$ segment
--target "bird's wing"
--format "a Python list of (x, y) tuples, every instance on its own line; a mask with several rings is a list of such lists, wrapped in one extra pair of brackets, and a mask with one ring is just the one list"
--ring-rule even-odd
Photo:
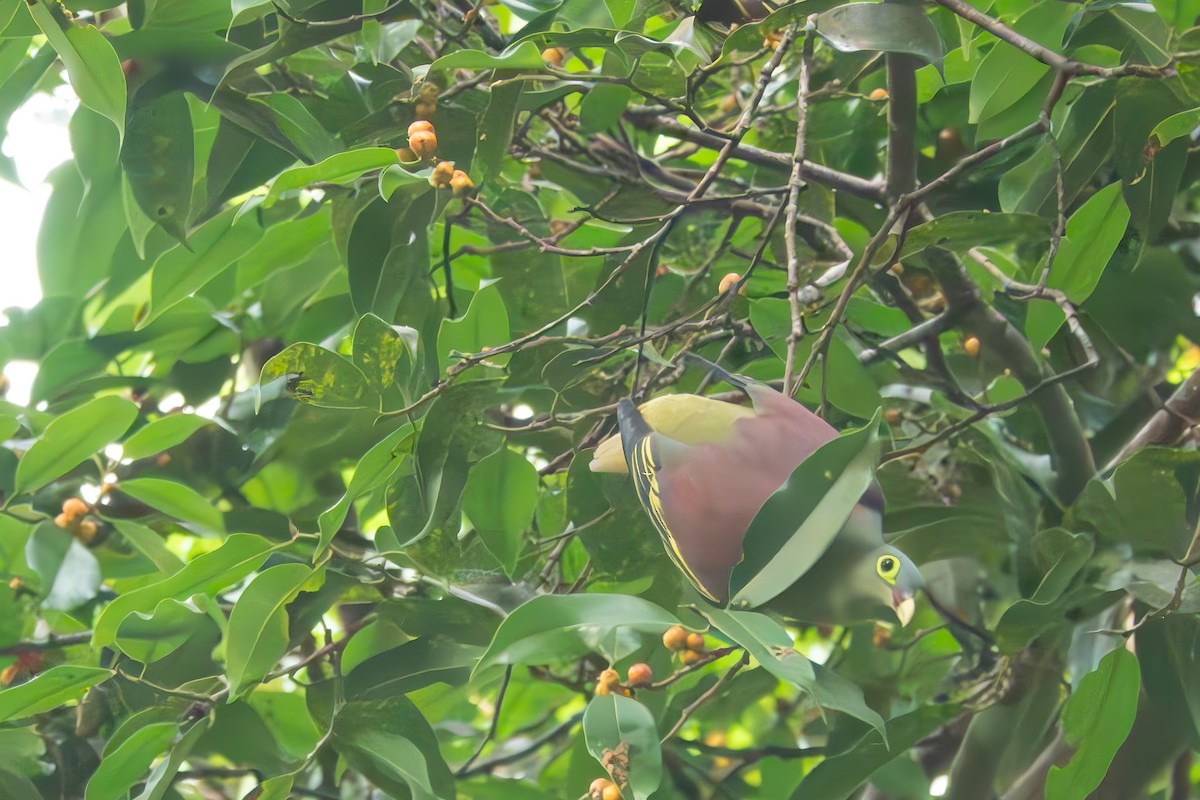
[(623, 398), (618, 405), (618, 419), (625, 459), (633, 479), (637, 495), (654, 528), (662, 540), (668, 555), (698, 591), (713, 602), (719, 602), (718, 598), (694, 572), (668, 522), (660, 480), (664, 468), (667, 464), (676, 465), (683, 460), (689, 447), (653, 430), (632, 401)]
[[(650, 429), (684, 444), (694, 445), (725, 440), (732, 434), (736, 420), (754, 417), (755, 411), (751, 408), (692, 394), (668, 394), (654, 398), (641, 405), (638, 410)], [(627, 468), (621, 434), (617, 433), (603, 440), (594, 451), (590, 468), (594, 472), (625, 473)]]

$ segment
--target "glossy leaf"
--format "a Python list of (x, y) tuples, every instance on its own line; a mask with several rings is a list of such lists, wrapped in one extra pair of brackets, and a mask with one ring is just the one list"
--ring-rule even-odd
[(631, 651), (637, 633), (660, 635), (666, 628), (679, 623), (676, 618), (659, 607), (639, 598), (622, 595), (585, 594), (560, 596), (548, 595), (536, 597), (519, 607), (502, 622), (486, 652), (476, 667), (476, 672), (500, 664), (540, 663), (567, 658), (592, 650), (608, 654), (615, 660), (624, 652)]
[(305, 564), (281, 564), (265, 571), (255, 578), (240, 596), (230, 616), (226, 647), (226, 671), (230, 687), (230, 699), (235, 699), (259, 681), (273, 668), (288, 649), (288, 631), (286, 607), (313, 577), (313, 570)]
[(124, 141), (121, 152), (121, 162), (133, 195), (145, 216), (160, 225), (180, 242), (187, 238), (194, 173), (194, 152), (191, 114), (184, 94), (170, 92), (148, 103), (135, 103), (130, 116), (129, 132)]
[(344, 357), (315, 345), (301, 342), (293, 345), (272, 358), (264, 365), (260, 380), (264, 383), (286, 376), (291, 391), (303, 402), (320, 407), (340, 409), (367, 408), (378, 409), (380, 399), (359, 369)]
[(844, 712), (872, 726), (886, 738), (883, 718), (867, 705), (861, 689), (850, 682), (840, 678), (826, 667), (812, 662), (794, 648), (791, 638), (783, 627), (769, 617), (755, 612), (735, 611), (705, 607), (700, 612), (705, 617), (732, 642), (744, 648), (767, 671), (805, 691), (823, 708)]
[(1191, 135), (1200, 125), (1200, 108), (1196, 108), (1174, 114), (1158, 123), (1154, 128), (1151, 134), (1151, 142), (1157, 147), (1162, 147), (1181, 137)]
[(109, 521), (120, 535), (135, 549), (143, 555), (165, 575), (173, 574), (183, 567), (183, 562), (166, 545), (161, 535), (150, 528), (130, 520), (114, 519)]
[(536, 468), (522, 456), (506, 448), (502, 448), (473, 467), (463, 493), (463, 509), (476, 528), (485, 545), (501, 564), (509, 576), (513, 575), (521, 552), (524, 536), (529, 528), (537, 503), (539, 481)]
[(339, 753), (353, 766), (390, 794), (401, 796), (409, 792), (415, 798), (450, 800), (455, 796), (452, 776), (439, 751), (437, 740), (429, 724), (409, 698), (400, 697), (381, 702), (365, 703), (349, 702), (337, 713), (333, 729), (333, 742)]
[(141, 727), (135, 731), (114, 751), (107, 753), (100, 766), (88, 782), (84, 800), (102, 800), (123, 795), (148, 771), (153, 760), (165, 750), (178, 734), (178, 726), (172, 722), (161, 722)]
[[(488, 347), (493, 347), (507, 342), (509, 337), (509, 321), (507, 311), (497, 287), (488, 285), (475, 294), (466, 312), (459, 320), (443, 320), (438, 336), (438, 350), (442, 355), (443, 365), (448, 366), (455, 362), (455, 354), (475, 354)], [(505, 363), (506, 357), (497, 355), (497, 363)]]
[(20, 493), (37, 489), (69, 472), (105, 446), (117, 439), (130, 427), (138, 413), (137, 407), (127, 400), (112, 395), (95, 399), (53, 420), (20, 461), (16, 473), (16, 492)]
[(846, 751), (824, 760), (807, 775), (792, 796), (794, 800), (809, 797), (819, 797), (831, 800), (846, 800), (879, 769), (887, 764), (955, 715), (959, 709), (949, 705), (926, 707), (887, 721), (886, 736), (881, 732), (869, 732)]
[(1101, 661), (1097, 670), (1084, 677), (1068, 700), (1063, 712), (1063, 727), (1067, 742), (1079, 748), (1065, 767), (1052, 766), (1047, 778), (1046, 791), (1047, 800), (1083, 800), (1100, 784), (1113, 757), (1128, 735), (1137, 712), (1140, 671), (1136, 657), (1123, 648), (1115, 648)]
[(114, 674), (112, 670), (86, 666), (60, 665), (46, 670), (24, 684), (0, 690), (0, 721), (33, 716), (53, 709), (68, 701), (76, 699), (87, 689), (106, 680)]
[(209, 499), (204, 497), (187, 485), (159, 478), (139, 478), (120, 482), (120, 491), (171, 517), (179, 520), (184, 524), (199, 531), (219, 533), (224, 531), (224, 523), (222, 514)]
[(335, 505), (324, 511), (319, 517), (320, 541), (317, 553), (322, 553), (345, 520), (352, 503), (360, 497), (381, 485), (393, 475), (412, 451), (414, 430), (410, 424), (398, 428), (366, 452), (357, 464), (345, 492)]
[(366, 148), (337, 154), (310, 166), (293, 168), (282, 173), (272, 182), (270, 190), (262, 203), (268, 208), (287, 194), (317, 183), (347, 184), (353, 182), (367, 173), (400, 163), (396, 151), (386, 148)]
[(477, 50), (461, 50), (441, 57), (428, 66), (428, 72), (432, 73), (452, 69), (503, 69), (542, 70), (545, 66), (540, 50), (533, 42), (525, 41), (496, 56)]
[(821, 37), (843, 52), (871, 50), (912, 54), (930, 62), (938, 60), (942, 54), (941, 44), (936, 30), (919, 7), (894, 4), (848, 3), (817, 14), (816, 28)]
[(26, 561), (42, 580), (45, 596), (41, 603), (44, 608), (62, 611), (72, 610), (96, 597), (102, 581), (101, 568), (94, 555), (68, 531), (49, 523), (43, 523), (33, 530), (26, 546)]
[(589, 752), (608, 769), (610, 775), (624, 796), (631, 796), (637, 800), (645, 800), (658, 789), (662, 778), (662, 753), (654, 717), (647, 708), (637, 701), (614, 694), (594, 696), (583, 715), (583, 728)]
[(107, 605), (95, 623), (93, 642), (99, 646), (111, 644), (115, 639), (119, 626), (129, 614), (136, 612), (151, 613), (163, 599), (184, 599), (196, 594), (210, 594), (243, 579), (261, 565), (275, 545), (262, 537), (246, 534), (233, 534), (217, 549), (196, 557), (177, 573), (163, 580), (123, 594)]
[(199, 740), (209, 730), (211, 719), (206, 717), (193, 723), (172, 745), (167, 756), (154, 766), (149, 775), (141, 793), (136, 796), (134, 800), (162, 800), (171, 788), (173, 782)]
[[(1068, 219), (1065, 234), (1047, 280), (1048, 285), (1063, 290), (1069, 299), (1076, 303), (1086, 300), (1099, 282), (1105, 268), (1123, 238), (1131, 214), (1121, 194), (1120, 182), (1109, 185), (1095, 194)], [(1031, 307), (1025, 328), (1033, 342), (1045, 344), (1065, 320), (1063, 313), (1053, 304), (1046, 302)]]
[(150, 664), (173, 653), (197, 633), (200, 627), (211, 621), (204, 613), (177, 600), (168, 598), (159, 603), (152, 614), (136, 612), (128, 616), (118, 626), (115, 643), (120, 650), (130, 657), (145, 664)]
[(149, 310), (138, 325), (143, 329), (181, 301), (197, 292), (232, 266), (261, 235), (261, 231), (251, 216), (237, 220), (232, 212), (226, 212), (203, 225), (190, 236), (187, 245), (180, 244), (165, 252), (155, 261), (151, 274)]
[(50, 0), (36, 0), (28, 5), (30, 13), (66, 66), (72, 85), (83, 104), (110, 120), (122, 136), (124, 135), (127, 97), (126, 81), (118, 57), (106, 38), (95, 26), (87, 24), (80, 25), (58, 18), (55, 12), (62, 13)]
[(194, 414), (174, 414), (161, 417), (135, 432), (122, 443), (122, 451), (125, 458), (136, 460), (160, 453), (184, 442), (199, 429), (211, 423), (210, 419)]

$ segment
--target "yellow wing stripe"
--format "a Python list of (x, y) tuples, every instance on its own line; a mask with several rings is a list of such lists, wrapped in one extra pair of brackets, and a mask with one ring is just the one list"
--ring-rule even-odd
[(632, 471), (636, 490), (653, 526), (662, 540), (668, 555), (685, 576), (702, 595), (714, 602), (719, 602), (717, 598), (707, 590), (687, 564), (666, 522), (657, 477), (658, 464), (652, 446), (652, 441), (649, 436), (639, 441), (632, 454)]

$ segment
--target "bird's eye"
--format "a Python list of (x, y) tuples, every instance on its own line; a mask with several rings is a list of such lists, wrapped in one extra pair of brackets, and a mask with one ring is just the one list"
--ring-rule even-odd
[(877, 574), (884, 580), (890, 584), (894, 584), (899, 571), (899, 563), (897, 559), (891, 556), (884, 555), (880, 557), (877, 562)]

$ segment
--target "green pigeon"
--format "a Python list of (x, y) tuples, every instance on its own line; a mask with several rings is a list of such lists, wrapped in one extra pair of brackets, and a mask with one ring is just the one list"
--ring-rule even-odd
[[(742, 557), (742, 539), (762, 504), (787, 481), (796, 467), (826, 443), (838, 437), (837, 431), (802, 405), (770, 387), (738, 376), (724, 375), (750, 398), (751, 408), (688, 393), (658, 396), (639, 407), (626, 398), (618, 404), (619, 432), (600, 443), (589, 466), (593, 472), (632, 473), (638, 497), (672, 560), (701, 594), (714, 604), (728, 603), (730, 573)], [(811, 623), (848, 624), (871, 620), (909, 622), (915, 610), (914, 594), (924, 586), (920, 570), (903, 552), (885, 543), (882, 533), (883, 496), (878, 484), (872, 482), (824, 553), (805, 574), (770, 601), (768, 607), (791, 618)]]

